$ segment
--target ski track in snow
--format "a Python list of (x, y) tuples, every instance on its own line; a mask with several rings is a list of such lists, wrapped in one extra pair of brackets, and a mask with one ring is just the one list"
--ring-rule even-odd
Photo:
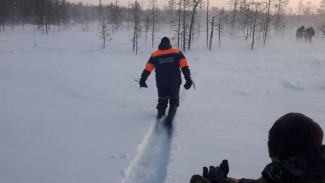
[(134, 159), (131, 163), (128, 168), (124, 170), (121, 183), (164, 183), (167, 176), (167, 167), (170, 160), (172, 137), (168, 137), (167, 130), (163, 124), (163, 119), (159, 121), (154, 120), (151, 125), (147, 133), (142, 141), (138, 147), (138, 152)]
[[(175, 125), (176, 121), (174, 120), (171, 133), (170, 137), (168, 134), (167, 129), (164, 125), (164, 117), (160, 120), (153, 120), (149, 129), (142, 141), (138, 147), (137, 153), (135, 157), (131, 163), (122, 173), (122, 179), (121, 183), (164, 183), (167, 178), (167, 170), (168, 164), (172, 158), (171, 159), (172, 153), (172, 137), (176, 135), (175, 129)], [(183, 87), (180, 91), (180, 106), (185, 100), (187, 91)]]

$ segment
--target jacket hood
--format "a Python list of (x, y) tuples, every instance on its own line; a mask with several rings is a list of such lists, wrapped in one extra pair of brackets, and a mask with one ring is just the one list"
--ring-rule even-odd
[(263, 178), (268, 182), (275, 182), (298, 183), (325, 183), (325, 147), (324, 145), (314, 150), (302, 153), (295, 157), (289, 158), (289, 159), (277, 162), (273, 162), (266, 166), (262, 173)]

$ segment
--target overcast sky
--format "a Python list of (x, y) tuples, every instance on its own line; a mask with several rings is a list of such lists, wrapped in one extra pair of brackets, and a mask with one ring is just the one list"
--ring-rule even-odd
[[(229, 0), (210, 0), (210, 4), (213, 6), (222, 7), (228, 8), (227, 2), (229, 2)], [(99, 0), (68, 0), (66, 1), (75, 2), (79, 2), (93, 4), (98, 4), (99, 2)], [(303, 3), (306, 4), (307, 2), (311, 2), (312, 6), (313, 7), (318, 8), (321, 0), (303, 0)], [(289, 6), (293, 8), (293, 9), (295, 13), (299, 0), (288, 0), (290, 1)], [(123, 6), (127, 6), (128, 2), (132, 3), (136, 0), (118, 0), (119, 4)], [(165, 5), (167, 5), (168, 0), (157, 0), (158, 3), (160, 7), (163, 7)], [(137, 1), (141, 4), (144, 4), (145, 6), (148, 4), (149, 0), (139, 0)], [(115, 0), (102, 0), (103, 5), (104, 4), (107, 4), (113, 2), (115, 2)], [(264, 2), (267, 0), (256, 0), (259, 1)], [(205, 2), (206, 2), (206, 0), (202, 0)]]

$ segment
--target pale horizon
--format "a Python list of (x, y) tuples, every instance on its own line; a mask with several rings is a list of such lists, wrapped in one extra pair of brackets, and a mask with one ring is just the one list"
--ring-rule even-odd
[[(210, 0), (210, 6), (213, 7), (225, 7), (226, 9), (230, 6), (228, 4), (229, 0)], [(99, 0), (67, 0), (67, 1), (76, 3), (81, 2), (84, 4), (90, 4), (94, 5), (99, 4)], [(303, 3), (306, 4), (308, 3), (306, 2), (311, 2), (311, 7), (314, 8), (318, 8), (321, 0), (304, 0)], [(297, 6), (299, 1), (297, 0), (289, 0), (289, 7), (292, 8), (293, 12), (296, 12)], [(123, 6), (127, 6), (129, 1), (131, 3), (132, 3), (136, 0), (118, 0), (118, 4)], [(166, 0), (157, 0), (157, 1), (159, 7), (163, 7), (167, 5), (168, 1)], [(144, 8), (148, 7), (149, 0), (138, 0), (139, 3), (145, 6)], [(101, 0), (102, 2), (102, 4), (110, 4), (111, 2), (115, 3), (117, 1), (113, 0)], [(257, 0), (260, 1), (267, 1), (265, 0)], [(205, 2), (206, 2), (206, 0), (202, 1)]]

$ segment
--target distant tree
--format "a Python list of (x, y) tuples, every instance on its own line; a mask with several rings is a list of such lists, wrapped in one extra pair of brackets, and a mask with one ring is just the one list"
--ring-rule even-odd
[(214, 16), (212, 17), (211, 26), (210, 40), (209, 45), (209, 50), (213, 49), (212, 48), (212, 43), (214, 28), (214, 21), (215, 17)]
[(238, 0), (230, 0), (230, 2), (229, 2), (233, 7), (232, 14), (232, 18), (231, 22), (232, 30), (234, 29), (237, 18), (238, 8), (239, 5)]
[(263, 37), (263, 43), (265, 46), (267, 38), (268, 34), (269, 27), (271, 16), (270, 18), (271, 14), (270, 16), (271, 4), (272, 0), (268, 0), (267, 6), (266, 7), (267, 11), (266, 15), (265, 26), (264, 31), (265, 29)]
[(146, 16), (145, 30), (145, 45), (147, 42), (147, 38), (148, 32), (150, 28), (150, 25), (149, 16)]
[[(80, 8), (77, 7), (79, 6), (73, 6), (71, 10), (72, 17), (73, 21), (74, 24), (80, 22), (81, 22), (81, 13), (82, 13)], [(100, 27), (101, 25), (103, 20), (102, 15), (103, 15), (102, 12), (102, 8), (103, 7), (99, 6), (100, 13), (99, 16), (100, 21), (101, 19), (100, 23)]]
[(252, 4), (254, 9), (253, 18), (253, 22), (252, 37), (251, 50), (253, 50), (254, 49), (255, 39), (256, 28), (257, 22), (258, 17), (260, 13), (259, 12), (260, 3), (255, 3), (257, 2), (253, 3)]
[(19, 22), (20, 23), (23, 25), (23, 29), (24, 29), (24, 25), (27, 23), (31, 13), (32, 7), (31, 8), (32, 4), (33, 3), (27, 3), (22, 0), (16, 0), (17, 8), (16, 6), (17, 11), (16, 15), (17, 23)]
[[(209, 42), (208, 43), (209, 36), (209, 0), (207, 0), (207, 4), (206, 15), (206, 42), (208, 48)], [(211, 38), (210, 40), (210, 44), (211, 46)], [(213, 22), (212, 20), (212, 26), (213, 24), (214, 20)], [(209, 48), (209, 50), (211, 50), (210, 46)], [(211, 33), (213, 32), (212, 30)]]
[(179, 0), (178, 4), (177, 17), (178, 20), (176, 21), (178, 22), (177, 25), (177, 48), (180, 49), (181, 39), (181, 21), (182, 15), (181, 17), (182, 13), (182, 0)]
[[(221, 45), (221, 33), (223, 29), (223, 25), (226, 18), (224, 9), (223, 8), (219, 11), (217, 27), (218, 35), (218, 44), (220, 48)], [(215, 23), (214, 22), (216, 16), (214, 16), (212, 17), (211, 26), (210, 41), (209, 46), (209, 50), (213, 49), (212, 48), (212, 43), (214, 32), (214, 27)]]
[(325, 21), (320, 27), (320, 28), (322, 35), (322, 41), (324, 39), (325, 35)]
[(90, 20), (89, 19), (89, 13), (87, 8), (84, 9), (82, 15), (83, 13), (83, 25), (84, 23), (83, 31), (88, 31), (89, 27), (89, 25), (88, 25)]
[(102, 11), (103, 7), (102, 4), (102, 0), (99, 0), (98, 11), (98, 15), (99, 23), (102, 23), (102, 13), (103, 9)]
[[(181, 45), (182, 35), (181, 29), (182, 31), (182, 15), (183, 11), (182, 10), (183, 0), (179, 0), (175, 1), (176, 0), (170, 0), (169, 3), (168, 8), (164, 11), (166, 11), (169, 21), (170, 28), (174, 35), (174, 36), (170, 38), (175, 41), (178, 49), (180, 49)], [(160, 17), (164, 17), (163, 13), (162, 11), (162, 16)]]
[(54, 14), (56, 14), (54, 12), (59, 12), (61, 7), (60, 7), (61, 5), (59, 0), (54, 0), (52, 10), (53, 12), (50, 12), (51, 14), (51, 19), (53, 22), (50, 23), (54, 23), (58, 25), (59, 27), (61, 23), (61, 21), (62, 19), (60, 14), (56, 15), (57, 16), (52, 16)]
[(298, 5), (298, 15), (301, 15), (303, 11), (304, 7), (303, 0), (299, 0)]
[(111, 1), (111, 3), (108, 8), (109, 12), (108, 13), (109, 17), (108, 17), (110, 22), (112, 25), (112, 30), (113, 34), (114, 34), (116, 30), (117, 32), (120, 26), (122, 17), (122, 13), (120, 8), (118, 4), (118, 1), (116, 0), (114, 5)]
[(247, 42), (249, 37), (251, 36), (252, 23), (253, 11), (253, 2), (247, 2), (249, 3), (245, 3), (242, 8), (242, 16), (243, 18), (242, 23), (243, 31), (245, 35), (245, 41)]
[(46, 32), (47, 35), (49, 31), (48, 30), (48, 10), (47, 1), (49, 0), (44, 0), (44, 20)]
[(33, 24), (34, 31), (39, 30), (45, 33), (49, 34), (51, 29), (51, 25), (65, 25), (69, 24), (71, 20), (80, 23), (84, 21), (84, 16), (89, 16), (89, 21), (98, 18), (98, 6), (89, 5), (85, 6), (81, 3), (71, 3), (66, 0), (4, 0), (0, 0), (0, 26), (2, 26), (2, 31), (6, 24), (14, 28), (14, 25), (21, 24), (23, 25), (27, 23)]
[(132, 39), (133, 47), (133, 51), (135, 51), (137, 55), (138, 51), (138, 40), (141, 36), (142, 30), (140, 19), (141, 7), (137, 0), (133, 3), (135, 4), (131, 4), (133, 17), (134, 18), (133, 33)]
[(190, 50), (191, 46), (192, 39), (192, 35), (194, 24), (194, 20), (197, 13), (197, 9), (198, 5), (203, 1), (201, 0), (193, 0), (192, 3), (191, 19), (190, 24), (189, 31), (188, 46), (188, 50)]
[(187, 40), (186, 42), (187, 29), (188, 25), (187, 27), (186, 17), (188, 17), (187, 14), (188, 14), (187, 12), (188, 0), (183, 0), (182, 6), (183, 4), (182, 22), (182, 48), (185, 53), (186, 51), (186, 46)]
[(285, 22), (285, 12), (286, 6), (288, 2), (287, 0), (275, 0), (275, 4), (274, 6), (275, 10), (275, 14), (273, 20), (273, 25), (274, 29), (278, 35), (280, 32), (282, 36), (283, 35), (286, 27)]
[(220, 48), (221, 45), (221, 33), (223, 29), (224, 23), (227, 18), (226, 14), (225, 16), (225, 12), (224, 8), (222, 8), (219, 13), (218, 22), (218, 27), (217, 25), (218, 31), (218, 44)]
[(9, 11), (10, 15), (11, 27), (13, 31), (14, 27), (14, 26), (17, 22), (17, 5), (18, 5), (16, 1), (17, 0), (13, 0), (5, 3), (8, 3), (9, 7)]
[(131, 12), (130, 0), (128, 0), (128, 4), (127, 13), (127, 21), (128, 25), (127, 28), (129, 31), (130, 27), (130, 25), (129, 27), (130, 23), (130, 13), (131, 15), (130, 10)]
[(42, 31), (40, 32), (44, 33), (44, 25), (45, 27), (45, 33), (48, 34), (49, 32), (49, 24), (48, 17), (49, 19), (49, 14), (51, 11), (49, 13), (49, 9), (47, 8), (51, 7), (51, 5), (52, 1), (48, 0), (35, 0), (37, 1), (32, 2), (34, 7), (33, 8), (33, 13), (36, 13), (32, 16), (34, 16), (34, 20), (36, 20), (37, 28), (37, 30)]
[(152, 47), (154, 47), (155, 30), (155, 22), (157, 7), (157, 0), (150, 0), (151, 12), (152, 20), (151, 24), (152, 23), (151, 29), (152, 31)]
[[(65, 25), (69, 23), (69, 19), (70, 19), (69, 15), (68, 8), (70, 5), (66, 0), (61, 0), (59, 13), (61, 18), (62, 23)], [(85, 10), (84, 12), (88, 14), (84, 16), (88, 17), (84, 19), (90, 19), (88, 18), (89, 16), (89, 8), (90, 7), (86, 6), (87, 11)]]
[(325, 0), (321, 0), (320, 5), (319, 12), (322, 16), (323, 15), (325, 14)]
[(311, 13), (311, 2), (310, 1), (306, 3), (308, 4), (305, 6), (304, 14), (306, 15), (310, 15)]
[(174, 23), (175, 13), (175, 0), (169, 0), (168, 2), (167, 11), (169, 18), (170, 27), (171, 29), (173, 25), (172, 24)]
[(9, 3), (7, 1), (9, 0), (1, 0), (0, 3), (0, 22), (2, 26), (2, 31), (5, 31), (5, 23), (8, 17), (9, 7)]
[(102, 41), (103, 41), (103, 45), (102, 48), (105, 49), (106, 45), (106, 41), (110, 41), (112, 40), (111, 35), (107, 26), (106, 22), (104, 21), (102, 21), (101, 28), (99, 36)]

